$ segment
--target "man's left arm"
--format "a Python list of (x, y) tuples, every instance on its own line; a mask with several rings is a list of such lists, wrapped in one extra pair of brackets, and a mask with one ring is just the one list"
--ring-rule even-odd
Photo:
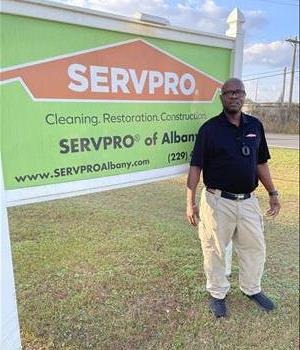
[(257, 175), (259, 179), (269, 194), (269, 203), (270, 207), (267, 211), (267, 215), (273, 217), (277, 216), (280, 210), (280, 204), (278, 198), (278, 193), (275, 188), (273, 183), (267, 162), (261, 164), (257, 164)]

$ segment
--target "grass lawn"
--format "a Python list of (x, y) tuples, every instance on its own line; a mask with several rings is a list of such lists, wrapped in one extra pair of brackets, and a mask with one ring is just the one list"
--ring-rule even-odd
[[(276, 220), (265, 219), (265, 230), (267, 245), (267, 260), (262, 288), (274, 299), (279, 308), (268, 314), (261, 311), (240, 293), (238, 286), (238, 269), (236, 256), (233, 261), (232, 286), (227, 299), (231, 314), (227, 320), (216, 321), (207, 309), (209, 297), (205, 291), (205, 278), (202, 267), (203, 258), (196, 230), (188, 225), (185, 218), (185, 176), (156, 183), (73, 198), (17, 207), (9, 209), (9, 217), (23, 349), (35, 349), (156, 350), (179, 349), (193, 350), (218, 349), (279, 349), (298, 349), (298, 271), (299, 187), (298, 150), (271, 149), (272, 159), (270, 163), (274, 180), (281, 194), (282, 212)], [(263, 210), (267, 208), (267, 196), (260, 186), (258, 193)]]

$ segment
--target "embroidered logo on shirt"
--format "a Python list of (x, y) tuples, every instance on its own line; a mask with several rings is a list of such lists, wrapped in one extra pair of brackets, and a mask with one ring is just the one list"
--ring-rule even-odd
[(251, 133), (245, 136), (248, 137), (256, 137), (258, 135), (254, 134), (251, 134)]

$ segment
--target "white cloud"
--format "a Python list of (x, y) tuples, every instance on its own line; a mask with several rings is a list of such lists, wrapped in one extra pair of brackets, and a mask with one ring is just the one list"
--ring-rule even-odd
[[(132, 17), (137, 11), (160, 16), (168, 19), (172, 25), (195, 29), (207, 32), (225, 33), (227, 26), (226, 19), (230, 12), (228, 8), (218, 6), (214, 0), (180, 0), (175, 4), (171, 5), (167, 0), (151, 0), (147, 1), (135, 0), (55, 0), (66, 4), (84, 7), (102, 11), (105, 11), (127, 16)], [(250, 33), (255, 32), (262, 29), (267, 22), (265, 15), (262, 11), (254, 10), (252, 11), (245, 11), (246, 22), (245, 27), (246, 31)]]
[(253, 44), (245, 48), (244, 53), (244, 63), (254, 65), (261, 65), (266, 66), (270, 68), (287, 66), (290, 65), (292, 48), (291, 45), (286, 42), (282, 41), (276, 41), (269, 43), (259, 43)]
[[(258, 87), (258, 92), (257, 96), (258, 102), (277, 101), (281, 95), (283, 83), (283, 71), (284, 67), (287, 67), (286, 88), (285, 98), (287, 101), (291, 75), (289, 73), (291, 68), (292, 54), (292, 46), (288, 43), (284, 41), (275, 41), (270, 43), (255, 43), (245, 48), (244, 55), (244, 72), (247, 74), (252, 73), (267, 72), (263, 75), (249, 76), (247, 78), (257, 79), (246, 82), (249, 97), (255, 100), (256, 90)], [(293, 100), (295, 101), (299, 101), (299, 73), (296, 72), (294, 83)], [(299, 69), (299, 61), (297, 57), (296, 62), (296, 71)]]
[(245, 11), (244, 14), (246, 21), (245, 25), (245, 29), (246, 33), (253, 34), (251, 33), (256, 32), (262, 30), (268, 22), (266, 15), (263, 11), (259, 10), (251, 10), (249, 11)]
[(226, 29), (227, 29), (226, 18), (229, 12), (223, 8), (216, 5), (214, 1), (210, 0), (205, 0), (201, 2), (195, 1), (181, 2), (177, 4), (176, 11), (173, 12), (171, 16), (171, 22), (175, 25), (196, 29), (207, 32), (225, 33)]
[(158, 15), (162, 12), (165, 12), (168, 6), (165, 0), (153, 0), (149, 1), (133, 0), (55, 0), (63, 3), (88, 8), (96, 10), (110, 12), (116, 14), (128, 16), (133, 16), (136, 11), (145, 12), (150, 14), (154, 14)]
[(216, 3), (212, 0), (203, 0), (199, 1), (189, 0), (180, 0), (177, 4), (172, 6), (165, 0), (153, 0), (149, 1), (133, 0), (55, 0), (65, 4), (79, 6), (126, 16), (133, 17), (137, 11), (167, 18), (170, 21), (171, 25), (184, 27), (208, 32), (225, 33), (227, 28), (226, 19), (229, 13), (225, 8), (216, 5)]
[(209, 16), (211, 16), (212, 20), (214, 18), (219, 18), (224, 16), (225, 15), (224, 10), (222, 7), (216, 5), (214, 1), (212, 0), (205, 0), (199, 7), (199, 9)]

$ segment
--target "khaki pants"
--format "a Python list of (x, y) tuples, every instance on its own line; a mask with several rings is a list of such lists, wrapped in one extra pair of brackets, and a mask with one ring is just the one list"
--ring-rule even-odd
[(217, 189), (214, 195), (204, 189), (201, 196), (200, 211), (199, 236), (201, 241), (204, 259), (204, 269), (207, 279), (207, 283), (206, 288), (211, 295), (216, 298), (223, 299), (231, 287), (225, 275), (225, 250), (232, 239), (238, 257), (239, 263), (239, 282), (240, 288), (246, 295), (252, 295), (261, 292), (261, 278), (263, 273), (265, 258), (265, 246), (263, 230), (263, 221), (257, 198), (253, 194), (250, 199), (242, 200), (231, 200), (220, 197), (221, 192)]

